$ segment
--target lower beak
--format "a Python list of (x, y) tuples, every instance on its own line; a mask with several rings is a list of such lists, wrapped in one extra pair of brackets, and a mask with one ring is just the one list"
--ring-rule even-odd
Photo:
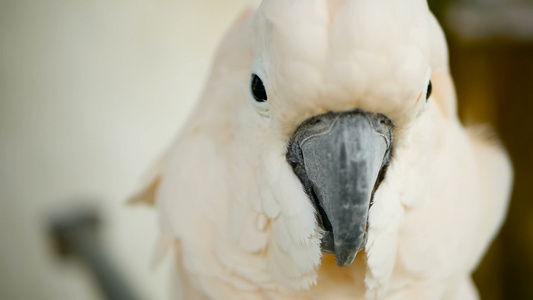
[(390, 158), (393, 130), (392, 122), (384, 115), (354, 110), (346, 112), (335, 113), (331, 112), (308, 119), (299, 126), (290, 141), (287, 156), (288, 161), (301, 181), (308, 195), (314, 202), (321, 225), (325, 232), (322, 239), (322, 250), (335, 254), (337, 266), (347, 267), (352, 264), (358, 252), (366, 245), (368, 213), (372, 196), (382, 177)]

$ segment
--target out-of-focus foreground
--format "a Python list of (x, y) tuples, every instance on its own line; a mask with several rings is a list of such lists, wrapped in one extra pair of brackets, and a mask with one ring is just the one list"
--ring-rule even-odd
[[(157, 231), (155, 215), (149, 209), (125, 207), (124, 201), (136, 185), (142, 172), (170, 141), (189, 111), (203, 83), (213, 51), (222, 34), (247, 0), (191, 0), (153, 1), (131, 0), (60, 1), (0, 0), (0, 299), (98, 299), (102, 297), (81, 265), (62, 261), (55, 254), (46, 229), (47, 216), (80, 205), (96, 206), (103, 214), (102, 238), (104, 249), (143, 299), (167, 299), (171, 288), (168, 264), (155, 272), (149, 268)], [(533, 7), (527, 0), (430, 0), (430, 6), (436, 13), (448, 34), (453, 75), (457, 86), (461, 115), (466, 122), (490, 122), (500, 135), (513, 160), (516, 174), (514, 195), (506, 225), (475, 276), (483, 299), (533, 299), (533, 204), (529, 199), (533, 196), (528, 183), (533, 182), (533, 160), (529, 155), (533, 150), (533, 119), (529, 115), (533, 108)]]

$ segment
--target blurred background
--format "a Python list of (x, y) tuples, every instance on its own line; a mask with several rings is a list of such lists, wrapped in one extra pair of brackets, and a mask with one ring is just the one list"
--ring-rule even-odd
[[(0, 0), (0, 299), (102, 299), (102, 295), (93, 279), (79, 261), (63, 261), (58, 254), (46, 226), (50, 216), (78, 208), (99, 212), (101, 221), (99, 240), (107, 255), (136, 293), (145, 299), (169, 299), (170, 268), (166, 265), (154, 270), (149, 265), (157, 234), (155, 215), (147, 207), (125, 207), (125, 200), (137, 186), (139, 179), (152, 160), (167, 146), (190, 110), (200, 90), (209, 67), (210, 58), (222, 34), (247, 1), (243, 0), (41, 0)], [(490, 123), (500, 135), (511, 155), (515, 169), (515, 187), (507, 222), (474, 277), (483, 299), (533, 299), (533, 207), (531, 185), (533, 181), (533, 119), (530, 115), (533, 110), (533, 2), (524, 0), (429, 0), (430, 6), (445, 29), (450, 45), (451, 66), (458, 93), (461, 119), (471, 123)]]

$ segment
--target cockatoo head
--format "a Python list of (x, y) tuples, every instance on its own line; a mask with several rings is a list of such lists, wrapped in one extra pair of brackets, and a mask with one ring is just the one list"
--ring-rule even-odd
[[(222, 42), (199, 104), (173, 148), (162, 161), (155, 176), (139, 196), (156, 195), (163, 235), (179, 240), (183, 267), (196, 288), (216, 299), (233, 299), (234, 290), (259, 291), (308, 290), (324, 271), (346, 272), (362, 274), (368, 292), (384, 291), (397, 269), (403, 276), (397, 285), (422, 280), (428, 285), (454, 274), (468, 275), (503, 218), (501, 213), (511, 173), (505, 154), (484, 142), (472, 141), (457, 119), (453, 86), (448, 68), (446, 43), (443, 33), (424, 0), (264, 0), (257, 9), (247, 11)], [(337, 266), (328, 263), (321, 265), (323, 252), (334, 253)], [(500, 208), (485, 209), (488, 202), (501, 204)], [(364, 249), (365, 256), (354, 264), (354, 257)], [(479, 190), (482, 180), (494, 189)], [(460, 247), (465, 242), (471, 245), (469, 252)], [(354, 279), (342, 287), (353, 287)]]
[[(366, 242), (368, 213), (374, 193), (383, 178), (392, 155), (394, 142), (427, 107), (427, 100), (431, 92), (430, 39), (430, 13), (424, 0), (399, 1), (393, 0), (371, 1), (358, 0), (336, 1), (296, 1), (264, 0), (253, 18), (253, 61), (250, 71), (249, 105), (255, 110), (254, 121), (247, 120), (246, 130), (284, 148), (262, 147), (261, 151), (276, 151), (285, 153), (287, 162), (300, 181), (307, 198), (293, 196), (291, 189), (279, 190), (277, 202), (309, 201), (317, 218), (316, 231), (321, 233), (321, 251), (335, 253), (337, 265), (345, 267), (351, 265), (357, 253), (364, 248)], [(272, 165), (264, 164), (262, 174), (272, 174)], [(299, 226), (307, 222), (303, 220), (290, 225)], [(276, 172), (288, 172), (289, 168), (281, 168)]]

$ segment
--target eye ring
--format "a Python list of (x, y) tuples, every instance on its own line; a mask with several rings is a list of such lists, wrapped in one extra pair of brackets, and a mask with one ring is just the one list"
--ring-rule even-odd
[(268, 96), (267, 95), (266, 90), (262, 81), (256, 74), (252, 74), (251, 81), (251, 92), (255, 100), (256, 101), (262, 103), (262, 102), (266, 102), (268, 100)]
[(432, 89), (432, 84), (431, 80), (430, 80), (427, 87), (426, 98), (426, 102), (428, 101), (430, 96), (431, 96), (433, 88)]

